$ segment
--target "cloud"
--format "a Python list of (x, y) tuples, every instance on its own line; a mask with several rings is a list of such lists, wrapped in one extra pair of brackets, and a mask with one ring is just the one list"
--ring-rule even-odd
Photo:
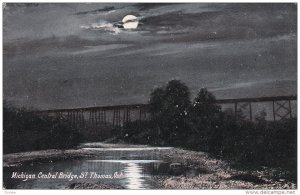
[(289, 95), (293, 95), (297, 94), (297, 80), (287, 79), (273, 79), (269, 80), (265, 80), (253, 81), (237, 83), (232, 83), (224, 87), (218, 88), (209, 88), (208, 90), (215, 94), (219, 99), (224, 98), (236, 98), (257, 97), (270, 96)]
[[(93, 105), (96, 101), (98, 105), (113, 104), (139, 103), (145, 101), (152, 87), (166, 82), (172, 78), (179, 78), (188, 85), (193, 92), (201, 86), (215, 89), (215, 93), (220, 97), (256, 95), (279, 95), (295, 91), (294, 84), (279, 84), (273, 85), (275, 80), (281, 81), (285, 79), (297, 80), (297, 6), (293, 4), (209, 4), (202, 3), (180, 4), (149, 4), (59, 3), (31, 4), (10, 4), (3, 10), (3, 84), (4, 96), (27, 106), (34, 105), (41, 108), (79, 107)], [(138, 16), (142, 24), (135, 30), (123, 30), (112, 26), (116, 22), (121, 21), (123, 17), (130, 14)]]
[(112, 44), (110, 45), (106, 45), (90, 46), (86, 46), (78, 51), (71, 52), (72, 55), (79, 55), (86, 54), (101, 53), (101, 54), (105, 53), (112, 52), (112, 50), (126, 48), (130, 45), (124, 44)]
[(162, 56), (169, 57), (171, 56), (176, 58), (181, 57), (188, 57), (194, 54), (201, 53), (205, 52), (215, 56), (232, 56), (249, 55), (263, 53), (271, 49), (267, 46), (271, 43), (286, 42), (292, 42), (296, 40), (296, 34), (286, 34), (284, 35), (276, 36), (272, 37), (262, 38), (251, 40), (217, 40), (219, 41), (214, 40), (194, 42), (194, 43), (190, 42), (182, 45), (183, 44), (179, 42), (171, 43), (155, 43), (149, 44), (149, 47), (133, 47), (129, 50), (120, 51), (114, 54), (109, 54), (107, 57), (127, 56), (132, 55), (155, 56)]
[[(212, 39), (255, 39), (261, 37), (266, 37), (292, 33), (296, 33), (297, 27), (296, 21), (289, 18), (296, 18), (295, 12), (297, 8), (291, 4), (279, 5), (260, 5), (256, 4), (238, 5), (238, 7), (234, 4), (216, 4), (216, 6), (206, 6), (210, 9), (200, 9), (196, 13), (196, 9), (190, 8), (186, 11), (183, 7), (180, 11), (171, 11), (177, 6), (161, 12), (152, 11), (156, 14), (146, 16), (141, 20), (144, 24), (141, 30), (149, 31), (150, 32), (143, 35), (154, 36), (167, 34), (170, 37), (165, 37), (165, 41), (173, 42), (175, 41), (179, 42), (196, 41)], [(162, 8), (167, 9), (168, 5)], [(176, 35), (172, 39), (171, 35)], [(197, 5), (192, 4), (197, 8)], [(183, 33), (177, 33), (178, 31)]]
[(261, 84), (268, 83), (276, 82), (278, 80), (272, 80), (268, 79), (270, 80), (262, 80), (256, 81), (258, 80), (246, 82), (233, 83), (225, 87), (215, 88), (211, 88), (210, 91), (220, 91), (225, 90), (232, 89), (247, 88), (252, 86)]
[(93, 30), (97, 30), (109, 32), (116, 35), (120, 33), (121, 32), (120, 28), (116, 27), (111, 23), (105, 22), (101, 22), (99, 23), (95, 23), (88, 25), (83, 25), (79, 27), (83, 29)]
[(81, 15), (92, 14), (107, 13), (111, 13), (116, 11), (114, 6), (109, 6), (105, 7), (101, 9), (92, 10), (88, 11), (84, 11), (75, 13), (74, 15)]

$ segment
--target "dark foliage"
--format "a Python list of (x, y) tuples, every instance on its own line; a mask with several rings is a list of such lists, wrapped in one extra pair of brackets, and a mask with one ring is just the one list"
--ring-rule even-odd
[(231, 160), (239, 164), (253, 166), (263, 166), (280, 167), (288, 170), (293, 179), (296, 178), (297, 156), (297, 122), (296, 118), (279, 121), (265, 121), (266, 114), (264, 110), (256, 116), (254, 121), (248, 121), (239, 109), (236, 114), (231, 110), (222, 111), (220, 106), (216, 104), (216, 100), (214, 96), (205, 89), (201, 89), (191, 104), (189, 91), (184, 83), (176, 80), (172, 80), (165, 86), (156, 89), (151, 93), (150, 100), (150, 110), (152, 117), (151, 121), (141, 122), (132, 122), (125, 125), (122, 132), (121, 139), (134, 143), (174, 146), (178, 146), (190, 149), (205, 151), (217, 156)]
[(139, 122), (141, 121), (136, 121), (134, 122), (130, 122), (124, 125), (124, 126), (121, 132), (121, 138), (125, 141), (140, 144), (163, 145), (165, 145), (165, 143), (163, 139), (162, 134), (159, 133), (160, 130), (158, 125), (157, 125), (151, 121), (145, 121)]
[(191, 105), (189, 110), (190, 114), (189, 113), (190, 127), (191, 131), (189, 140), (187, 146), (196, 149), (203, 150), (205, 151), (214, 147), (219, 143), (217, 140), (220, 133), (218, 131), (220, 126), (221, 108), (220, 106), (216, 104), (216, 98), (204, 88), (200, 90), (200, 91), (194, 100), (192, 105)]
[(155, 89), (151, 94), (150, 99), (150, 111), (153, 119), (153, 123), (159, 125), (154, 129), (159, 133), (159, 137), (162, 137), (164, 141), (163, 142), (171, 145), (175, 145), (179, 143), (177, 142), (183, 138), (181, 137), (188, 133), (188, 128), (187, 122), (188, 117), (187, 115), (190, 104), (190, 93), (188, 88), (185, 84), (178, 80), (170, 80), (166, 86)]
[(66, 119), (62, 117), (52, 117), (44, 115), (37, 114), (24, 109), (18, 109), (8, 105), (4, 103), (3, 114), (3, 153), (10, 153), (26, 151), (32, 150), (53, 149), (63, 149), (72, 147), (76, 145), (81, 141), (81, 137), (76, 128), (74, 129)]

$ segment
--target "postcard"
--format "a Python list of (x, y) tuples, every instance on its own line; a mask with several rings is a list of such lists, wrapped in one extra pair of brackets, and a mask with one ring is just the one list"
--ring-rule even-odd
[(31, 3), (3, 3), (3, 190), (19, 190), (124, 189), (249, 190), (297, 190), (297, 3), (96, 3)]

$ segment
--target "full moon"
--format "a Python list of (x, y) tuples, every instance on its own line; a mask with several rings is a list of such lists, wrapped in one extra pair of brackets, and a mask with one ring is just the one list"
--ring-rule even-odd
[(132, 15), (129, 15), (125, 16), (122, 20), (124, 29), (136, 29), (138, 27), (138, 23), (139, 23), (136, 16)]

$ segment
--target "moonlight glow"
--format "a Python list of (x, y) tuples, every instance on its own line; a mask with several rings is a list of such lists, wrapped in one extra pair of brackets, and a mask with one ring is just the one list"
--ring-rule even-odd
[(139, 23), (136, 16), (132, 15), (128, 15), (124, 17), (123, 20), (122, 19), (124, 29), (136, 29), (138, 27), (138, 23)]

